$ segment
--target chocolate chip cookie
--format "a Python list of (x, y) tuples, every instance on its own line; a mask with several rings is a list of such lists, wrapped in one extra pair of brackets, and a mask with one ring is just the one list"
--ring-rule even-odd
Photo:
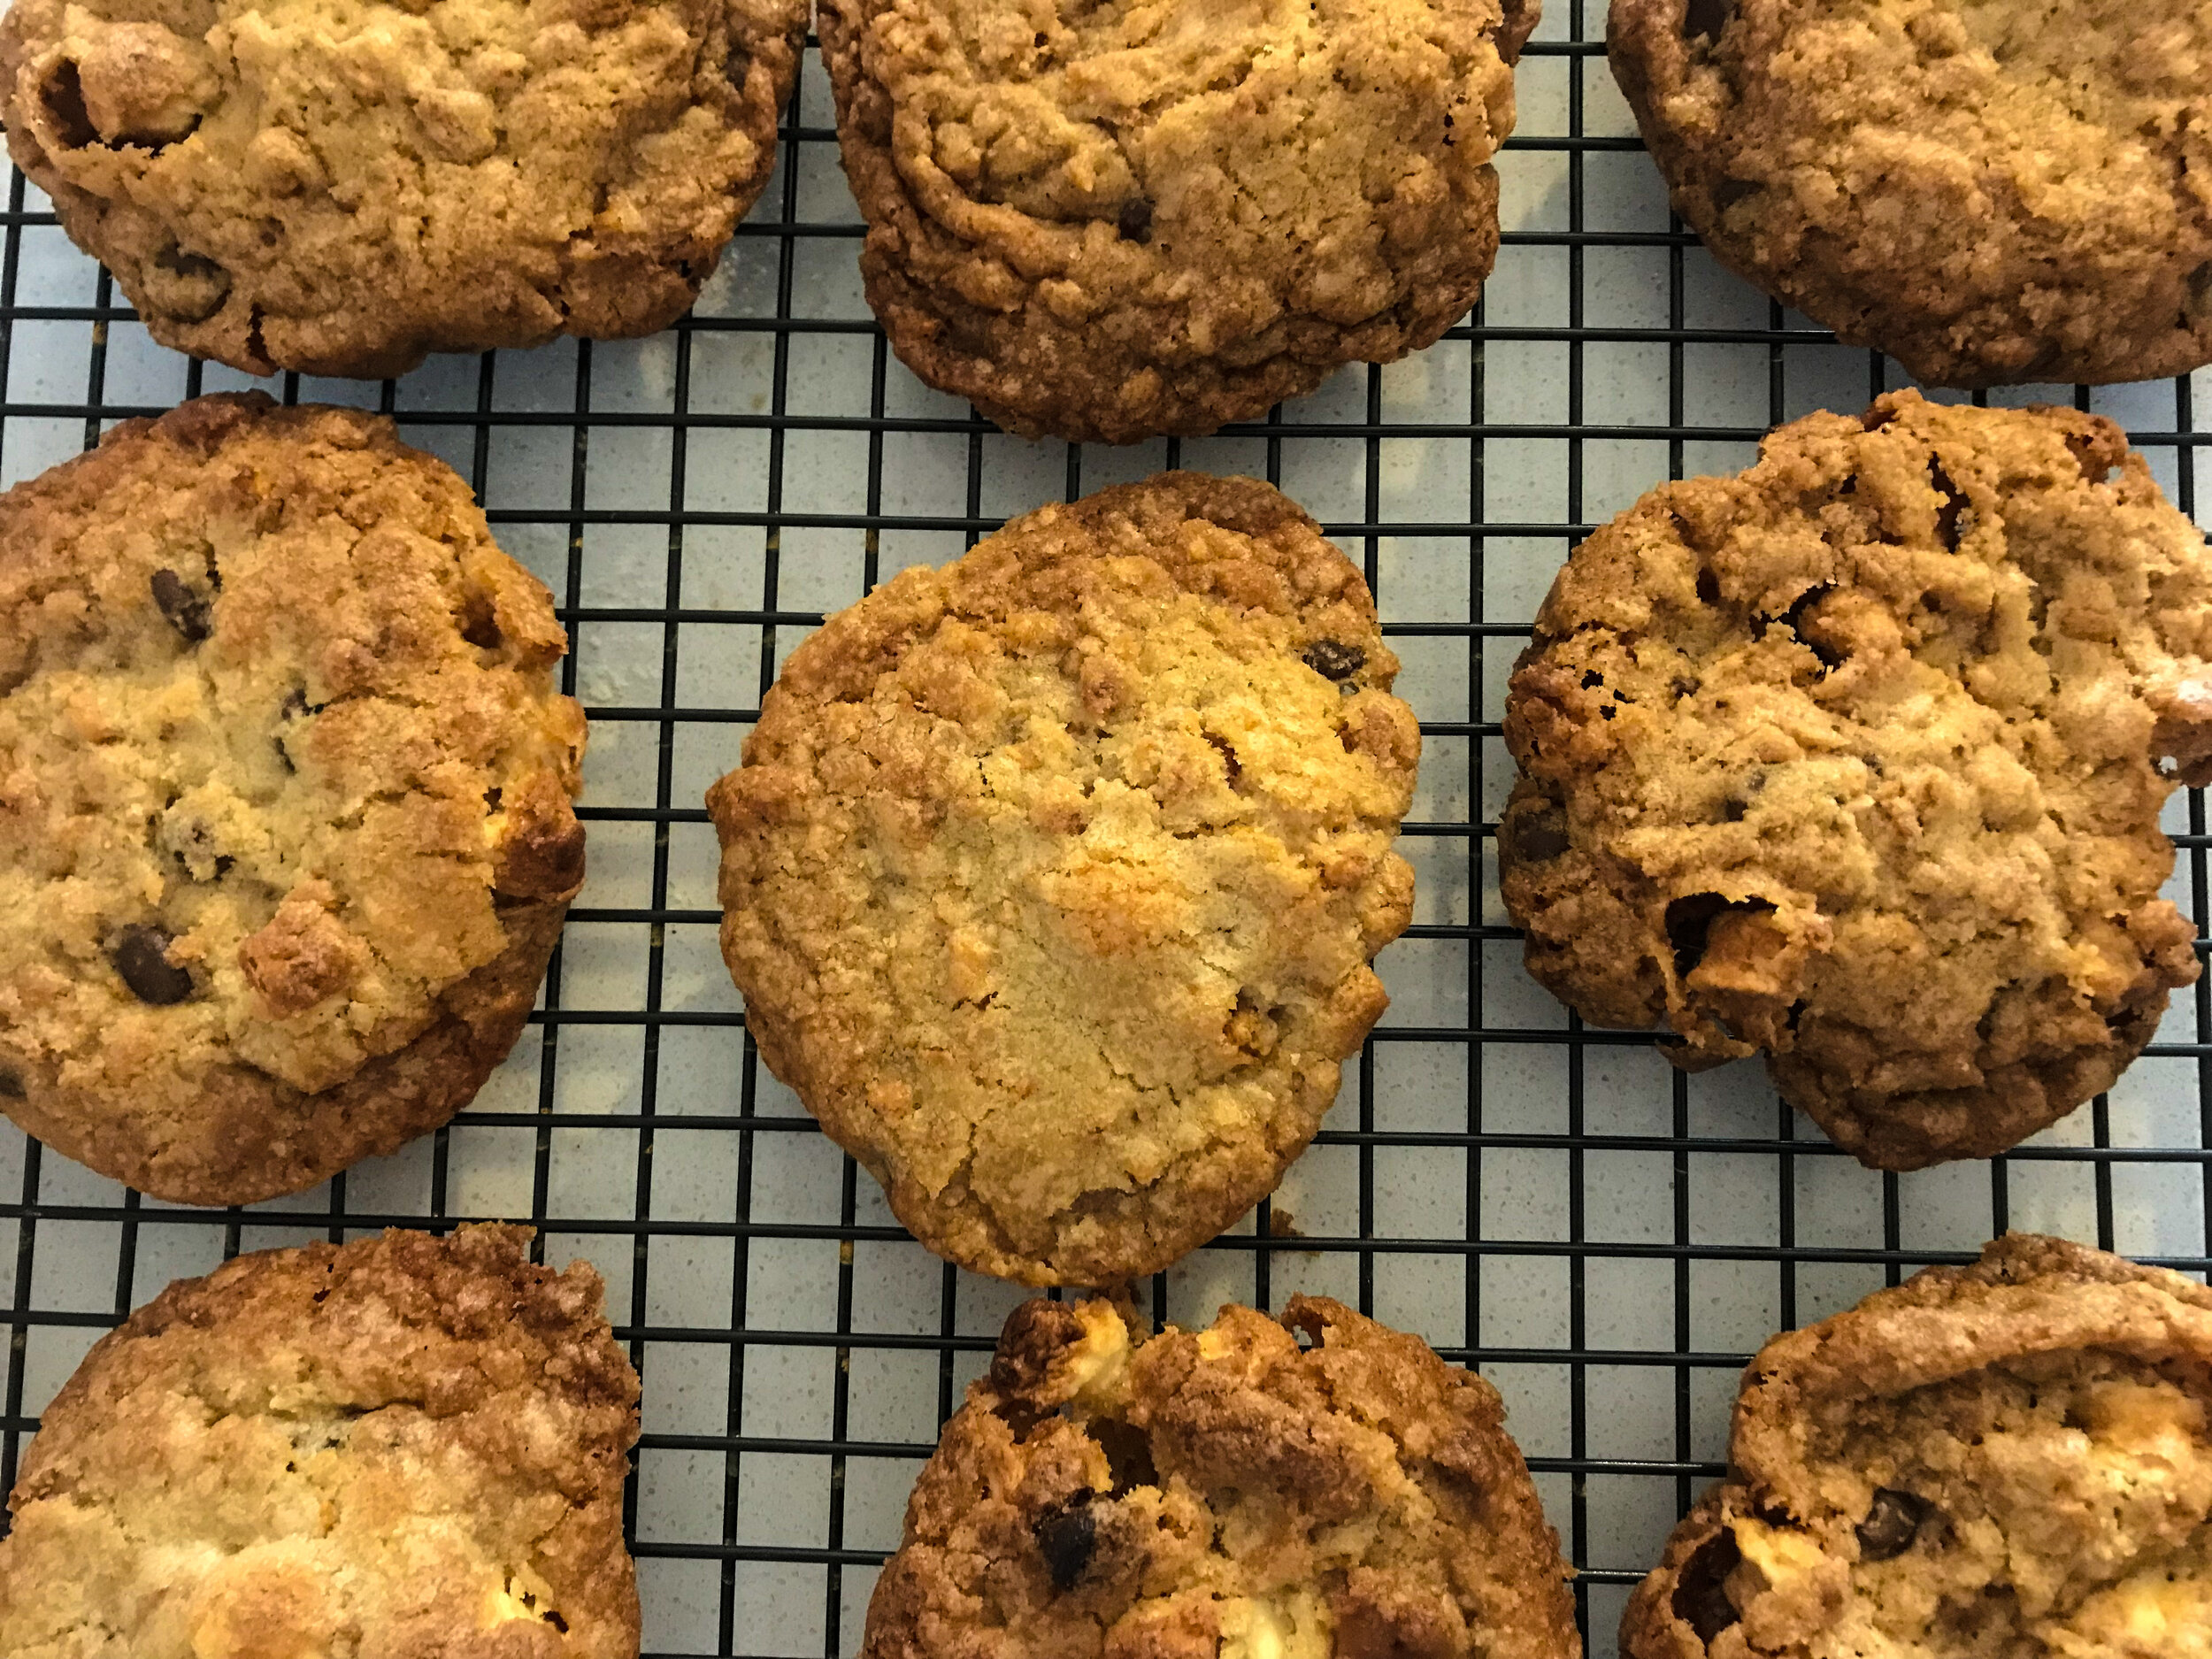
[(13, 1527), (0, 1547), (0, 1649), (23, 1659), (128, 1654), (138, 1659), (303, 1659), (310, 1655), (479, 1655), (501, 1659), (636, 1659), (641, 1612), (621, 1522), (627, 1453), (637, 1436), (638, 1380), (601, 1314), (601, 1281), (584, 1263), (559, 1273), (526, 1262), (527, 1228), (481, 1226), (439, 1240), (416, 1232), (249, 1255), (169, 1288), (96, 1346), (43, 1416), (10, 1500)]
[(1500, 826), (1502, 889), (1536, 977), (1595, 1024), (1674, 1027), (1673, 1056), (1694, 1067), (1763, 1050), (1780, 1092), (1866, 1164), (1893, 1170), (2003, 1150), (2107, 1087), (2152, 1037), (2172, 988), (2197, 979), (2192, 926), (2159, 894), (2174, 856), (2158, 822), (2175, 782), (2212, 780), (2212, 555), (2109, 421), (2070, 411), (1944, 408), (1904, 392), (1855, 419), (1821, 413), (1773, 433), (1748, 472), (1663, 486), (1581, 545), (1553, 588), (1512, 679), (1504, 730), (1521, 772)]
[(1724, 265), (1855, 344), (1879, 347), (1924, 381), (1966, 388), (2022, 381), (2117, 381), (2183, 373), (2212, 360), (2212, 10), (2185, 0), (1613, 0), (1608, 41), (1614, 69), (1680, 213)]
[(1435, 341), (1475, 301), (1498, 249), (1496, 152), (1515, 121), (1511, 66), (1538, 14), (1532, 0), (1261, 0), (1230, 9), (1202, 0), (1059, 6), (996, 0), (824, 0), (818, 18), (846, 170), (870, 228), (860, 256), (867, 296), (901, 360), (929, 384), (962, 396), (1014, 433), (1117, 442), (1211, 430), (1310, 390), (1343, 363), (1389, 361)]
[(763, 1057), (839, 1141), (885, 1184), (894, 1210), (924, 1243), (963, 1266), (1028, 1282), (1111, 1284), (1156, 1270), (1225, 1227), (1274, 1187), (1333, 1102), (1341, 1070), (1387, 1002), (1370, 959), (1409, 921), (1412, 875), (1391, 846), (1412, 790), (1420, 739), (1359, 572), (1290, 501), (1255, 480), (1171, 473), (1025, 516), (945, 569), (910, 569), (830, 622), (791, 655), (734, 771), (707, 795), (721, 841), (722, 946)]
[(1039, 1654), (1102, 1659), (1579, 1659), (1566, 1571), (1494, 1388), (1422, 1344), (1325, 1298), (1295, 1297), (1279, 1323), (1249, 1308), (1225, 1307), (1211, 1329), (1137, 1338), (1111, 1303), (1029, 1302), (1010, 1317), (988, 1373), (970, 1388), (910, 1497), (902, 1547), (883, 1571), (869, 1609), (861, 1659), (1023, 1659)]
[(1624, 1659), (1832, 1659), (1884, 1654), (1961, 1659), (1998, 1655), (2073, 1659), (2179, 1659), (2202, 1653), (2212, 1623), (2212, 1294), (2198, 1282), (2055, 1239), (2015, 1234), (1989, 1245), (1978, 1265), (1930, 1270), (1839, 1317), (1773, 1340), (1751, 1362), (1736, 1406), (1728, 1478), (1700, 1500), (1629, 1605), (1620, 1635)]
[(0, 496), (0, 1108), (30, 1133), (99, 1171), (165, 1199), (242, 1203), (299, 1189), (442, 1124), (469, 1099), (519, 1034), (583, 868), (583, 833), (571, 807), (584, 740), (582, 712), (551, 685), (565, 641), (544, 588), (496, 548), (465, 484), (442, 463), (402, 446), (388, 420), (337, 409), (281, 409), (256, 395), (204, 398), (111, 431), (98, 449)]
[(14, 162), (50, 196), (69, 236), (110, 268), (157, 341), (260, 375), (280, 368), (373, 378), (404, 373), (430, 352), (535, 346), (560, 335), (635, 336), (664, 329), (689, 305), (771, 170), (778, 112), (791, 88), (807, 19), (804, 0), (19, 0), (0, 23), (0, 104)]

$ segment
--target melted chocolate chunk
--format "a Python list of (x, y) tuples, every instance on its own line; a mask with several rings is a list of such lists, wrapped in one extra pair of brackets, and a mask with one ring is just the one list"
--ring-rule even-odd
[(1093, 1507), (1096, 1494), (1089, 1487), (1079, 1488), (1066, 1500), (1041, 1512), (1032, 1524), (1033, 1532), (1056, 1590), (1070, 1591), (1084, 1574), (1091, 1561), (1096, 1543), (1096, 1525)]
[(491, 595), (473, 591), (466, 601), (461, 618), (461, 635), (466, 642), (484, 649), (497, 649), (503, 642), (503, 635), (498, 625)]
[(1367, 655), (1362, 647), (1332, 640), (1322, 640), (1310, 644), (1302, 654), (1303, 660), (1319, 674), (1333, 681), (1343, 681), (1358, 672), (1365, 664)]
[(1675, 956), (1677, 975), (1686, 978), (1701, 959), (1712, 922), (1731, 907), (1729, 901), (1720, 894), (1704, 893), (1681, 896), (1668, 902), (1663, 923)]
[(1156, 1486), (1159, 1479), (1150, 1449), (1149, 1439), (1144, 1431), (1118, 1418), (1093, 1418), (1087, 1426), (1091, 1437), (1107, 1455), (1117, 1497), (1140, 1486)]
[(150, 580), (151, 595), (162, 614), (186, 641), (196, 644), (208, 638), (212, 629), (209, 602), (184, 582), (174, 570), (164, 568), (154, 572)]
[(1717, 42), (1733, 11), (1733, 0), (1686, 0), (1681, 35), (1691, 41), (1701, 37)]
[(42, 99), (58, 142), (66, 149), (82, 149), (100, 142), (99, 135), (89, 117), (84, 99), (78, 65), (66, 59), (58, 64), (42, 90)]
[(1877, 1562), (1895, 1558), (1911, 1547), (1931, 1507), (1928, 1502), (1908, 1491), (1882, 1487), (1876, 1492), (1866, 1518), (1854, 1529), (1860, 1546), (1862, 1561)]
[(1526, 864), (1540, 863), (1556, 857), (1570, 849), (1571, 842), (1563, 808), (1555, 804), (1540, 812), (1512, 818), (1509, 841), (1502, 849), (1513, 862)]
[(1133, 197), (1124, 202), (1117, 216), (1117, 230), (1121, 237), (1141, 245), (1148, 244), (1151, 239), (1154, 208), (1150, 202), (1141, 197)]
[(121, 929), (109, 945), (108, 956), (118, 973), (139, 1001), (154, 1006), (170, 1005), (184, 1002), (192, 993), (194, 984), (188, 971), (167, 961), (167, 954), (173, 937), (158, 926), (134, 923)]
[(1709, 1643), (1723, 1631), (1738, 1621), (1738, 1611), (1725, 1593), (1724, 1581), (1740, 1561), (1740, 1552), (1732, 1532), (1723, 1531), (1698, 1548), (1679, 1572), (1671, 1604), (1676, 1616), (1690, 1625), (1701, 1641)]
[(173, 242), (155, 255), (150, 263), (151, 294), (159, 295), (157, 308), (186, 324), (202, 321), (223, 307), (234, 283), (231, 274), (224, 266), (204, 256), (186, 251)]

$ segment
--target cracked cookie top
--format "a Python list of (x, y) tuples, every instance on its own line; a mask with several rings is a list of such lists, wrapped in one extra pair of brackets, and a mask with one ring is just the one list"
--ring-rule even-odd
[(1494, 1387), (1423, 1345), (1326, 1298), (1293, 1297), (1280, 1323), (1247, 1307), (1225, 1306), (1210, 1329), (1136, 1338), (1111, 1303), (1029, 1302), (1010, 1317), (989, 1372), (971, 1387), (910, 1498), (902, 1547), (884, 1569), (870, 1606), (861, 1659), (1023, 1659), (1035, 1653), (1094, 1659), (1580, 1659), (1566, 1571)]
[(1819, 413), (1771, 434), (1749, 472), (1663, 486), (1579, 547), (1555, 584), (1510, 683), (1505, 733), (1521, 772), (1500, 827), (1502, 886), (1536, 977), (1595, 1024), (1675, 1028), (1674, 1058), (1694, 1066), (1764, 1050), (1781, 1093), (1865, 1162), (1889, 1169), (2001, 1151), (2106, 1088), (2151, 1038), (2172, 988), (2198, 977), (2191, 926), (2159, 893), (2173, 864), (2159, 812), (2177, 781), (2212, 779), (2212, 554), (2109, 421), (2070, 411), (1948, 408), (1900, 392), (1856, 419)]
[(1389, 360), (1432, 342), (1473, 303), (1497, 251), (1497, 181), (1490, 161), (1514, 123), (1511, 65), (1537, 16), (1531, 0), (825, 0), (818, 19), (847, 172), (870, 227), (861, 259), (869, 297), (903, 362), (1018, 433), (1113, 442), (1210, 430), (1309, 390), (1341, 363)]
[(2196, 0), (1613, 0), (1608, 41), (1615, 70), (1681, 214), (1729, 267), (1852, 342), (1890, 351), (1919, 380), (1947, 385), (2126, 380), (2187, 373), (2212, 357), (2212, 13)]
[(1391, 846), (1411, 794), (1420, 741), (1360, 573), (1295, 506), (1263, 483), (1174, 472), (1020, 518), (949, 567), (905, 571), (800, 646), (767, 696), (744, 758), (707, 796), (722, 842), (723, 946), (764, 1060), (886, 1187), (895, 1212), (926, 1244), (964, 1266), (1033, 1283), (1110, 1284), (1156, 1270), (1218, 1232), (1272, 1188), (1334, 1097), (1340, 1068), (1386, 1002), (1370, 961), (1409, 920), (1412, 874)]
[(581, 711), (551, 685), (565, 642), (544, 588), (496, 548), (465, 484), (442, 463), (402, 446), (387, 419), (333, 409), (281, 410), (258, 396), (205, 398), (110, 432), (99, 449), (0, 496), (0, 1108), (73, 1156), (164, 1196), (227, 1203), (296, 1189), (393, 1141), (428, 1097), (450, 1112), (467, 1094), (520, 1023), (583, 865), (582, 831), (571, 809), (584, 739)]
[(1831, 1320), (1775, 1338), (1750, 1363), (1736, 1409), (1728, 1478), (1699, 1502), (1626, 1609), (1620, 1644), (1626, 1659), (1847, 1659), (1884, 1653), (1953, 1659), (2003, 1654), (2064, 1659), (2173, 1659), (2200, 1652), (2212, 1621), (2212, 1297), (2202, 1284), (2058, 1240), (2015, 1233), (1989, 1245), (1977, 1265), (1930, 1270)]
[(96, 1346), (43, 1416), (10, 1500), (13, 1527), (0, 1547), (0, 1648), (19, 1659), (128, 1653), (135, 1659), (293, 1659), (312, 1654), (383, 1655), (407, 1659), (464, 1653), (508, 1659), (635, 1659), (641, 1630), (637, 1593), (622, 1531), (622, 1489), (637, 1428), (638, 1379), (603, 1318), (599, 1278), (582, 1262), (560, 1273), (526, 1261), (527, 1228), (478, 1225), (441, 1240), (416, 1232), (242, 1256), (205, 1278), (178, 1281)]
[(772, 167), (777, 114), (791, 87), (807, 18), (804, 0), (18, 0), (0, 23), (0, 105), (13, 159), (52, 199), (65, 230), (111, 269), (157, 341), (260, 375), (280, 368), (373, 378), (404, 373), (429, 352), (538, 345), (562, 333), (602, 338), (656, 333), (687, 308)]

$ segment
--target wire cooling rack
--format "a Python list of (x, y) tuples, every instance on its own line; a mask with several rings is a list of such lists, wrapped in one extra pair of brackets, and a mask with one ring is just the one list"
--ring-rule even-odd
[[(2208, 986), (2177, 996), (2156, 1042), (2111, 1093), (2008, 1157), (1893, 1178), (1865, 1172), (1780, 1105), (1752, 1064), (1686, 1079), (1637, 1035), (1583, 1029), (1527, 979), (1495, 891), (1494, 825), (1513, 773), (1498, 726), (1505, 676), (1553, 572), (1576, 540), (1662, 479), (1744, 466), (1768, 426), (1819, 407), (1856, 411), (1899, 376), (1720, 273), (1670, 212), (1604, 62), (1598, 0), (1555, 0), (1519, 71), (1520, 130), (1502, 158), (1506, 244), (1480, 311), (1407, 363), (1340, 373), (1315, 396), (1213, 440), (1110, 449), (1016, 442), (914, 380), (889, 357), (860, 295), (856, 215), (837, 165), (826, 83), (810, 52), (772, 183), (690, 319), (657, 339), (439, 362), (384, 385), (283, 378), (282, 396), (381, 407), (472, 481), (503, 542), (553, 588), (573, 645), (563, 673), (593, 718), (586, 800), (591, 869), (534, 1022), (507, 1064), (451, 1128), (299, 1196), (227, 1213), (152, 1203), (0, 1129), (0, 1226), (13, 1237), (0, 1474), (10, 1484), (39, 1411), (100, 1333), (170, 1280), (242, 1249), (401, 1225), (528, 1217), (549, 1259), (590, 1258), (645, 1384), (644, 1432), (628, 1506), (651, 1654), (849, 1655), (912, 1479), (1019, 1292), (944, 1266), (896, 1227), (877, 1192), (759, 1064), (715, 947), (715, 847), (700, 795), (729, 765), (779, 662), (822, 618), (905, 565), (950, 558), (1012, 513), (1173, 465), (1265, 475), (1305, 505), (1366, 568), (1426, 736), (1420, 788), (1403, 844), (1420, 879), (1416, 926), (1380, 961), (1394, 1002), (1315, 1144), (1254, 1217), (1142, 1288), (1156, 1317), (1202, 1322), (1220, 1302), (1325, 1292), (1414, 1332), (1495, 1381), (1571, 1556), (1592, 1654), (1607, 1656), (1624, 1595), (1724, 1450), (1737, 1371), (1757, 1343), (2009, 1226), (2040, 1228), (2199, 1271), (2208, 1257)], [(28, 477), (94, 442), (105, 424), (249, 380), (158, 349), (19, 176), (10, 184), (0, 287), (0, 483)], [(2204, 380), (2103, 389), (2024, 388), (2005, 400), (2078, 402), (2120, 419), (2184, 511), (2196, 511)], [(2208, 906), (2205, 806), (2192, 790), (2169, 813), (2181, 852), (2170, 894), (2203, 930)]]

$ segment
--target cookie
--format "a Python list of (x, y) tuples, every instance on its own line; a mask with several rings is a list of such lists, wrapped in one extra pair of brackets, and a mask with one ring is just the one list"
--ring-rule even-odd
[(312, 0), (19, 0), (0, 24), (0, 107), (15, 164), (49, 196), (70, 238), (108, 266), (157, 342), (260, 375), (280, 369), (375, 378), (403, 373), (432, 352), (538, 346), (562, 334), (606, 339), (663, 330), (687, 308), (767, 178), (806, 25), (805, 0), (365, 0), (334, 7)]
[(403, 446), (388, 419), (338, 409), (280, 409), (259, 396), (207, 397), (110, 431), (99, 449), (0, 495), (0, 1107), (27, 1131), (104, 1173), (172, 1201), (236, 1204), (301, 1189), (442, 1124), (470, 1098), (520, 1033), (583, 867), (583, 833), (571, 808), (585, 735), (581, 711), (551, 685), (565, 641), (545, 588), (496, 548), (465, 484), (441, 462)]
[(477, 1225), (442, 1240), (411, 1232), (241, 1256), (206, 1278), (178, 1281), (96, 1346), (42, 1417), (10, 1501), (13, 1528), (0, 1544), (0, 1649), (19, 1659), (297, 1659), (327, 1654), (536, 1659), (636, 1659), (640, 1638), (639, 1599), (622, 1530), (623, 1486), (638, 1427), (639, 1381), (602, 1317), (600, 1279), (582, 1262), (560, 1273), (526, 1261), (527, 1228)]
[(1023, 1659), (1041, 1653), (1084, 1659), (1579, 1659), (1568, 1575), (1494, 1387), (1405, 1336), (1325, 1298), (1293, 1297), (1280, 1323), (1247, 1307), (1224, 1307), (1211, 1329), (1138, 1338), (1110, 1302), (1026, 1302), (1010, 1317), (988, 1373), (970, 1387), (910, 1496), (901, 1548), (883, 1570), (869, 1609), (860, 1659)]
[(1020, 518), (945, 569), (910, 569), (829, 622), (793, 653), (764, 703), (741, 765), (707, 795), (721, 841), (722, 945), (764, 1060), (886, 1187), (895, 1213), (924, 1243), (962, 1266), (1027, 1282), (1110, 1284), (1157, 1270), (1227, 1226), (1274, 1187), (1334, 1099), (1340, 1071), (1387, 1002), (1370, 959), (1409, 921), (1412, 873), (1391, 846), (1410, 800), (1420, 739), (1360, 573), (1290, 501), (1256, 481), (1173, 472)]
[(1780, 1093), (1867, 1164), (1893, 1170), (2003, 1150), (2107, 1087), (2153, 1036), (2172, 988), (2197, 979), (2192, 926), (2159, 894), (2174, 862), (2159, 816), (2176, 783), (2212, 780), (2212, 557), (2111, 422), (2070, 411), (1946, 408), (1901, 392), (1855, 419), (1823, 412), (1774, 432), (1749, 472), (1658, 488), (1578, 549), (1547, 598), (1510, 684), (1504, 734), (1521, 771), (1499, 830), (1502, 890), (1536, 977), (1595, 1025), (1674, 1027), (1673, 1056), (1694, 1068), (1763, 1050)]
[(1669, 1540), (1663, 1561), (1632, 1597), (1620, 1633), (1624, 1659), (1816, 1659), (1911, 1654), (1920, 1659), (2177, 1659), (2203, 1653), (2212, 1617), (2212, 1295), (2201, 1283), (2055, 1239), (2014, 1233), (1988, 1246), (1977, 1265), (1930, 1270), (1831, 1320), (1775, 1338), (1752, 1360), (1736, 1405), (1726, 1479), (1706, 1494)]
[(2212, 360), (2212, 11), (2192, 0), (1613, 0), (1608, 41), (1613, 67), (1679, 212), (1723, 265), (1853, 344), (1880, 348), (1924, 381), (1962, 388), (2024, 381), (2117, 381), (2185, 373)]
[(1310, 391), (1341, 364), (1390, 361), (1435, 341), (1477, 298), (1496, 256), (1498, 184), (1491, 161), (1515, 121), (1511, 66), (1537, 18), (1539, 0), (1272, 0), (1239, 9), (1114, 0), (1085, 8), (1010, 0), (823, 0), (817, 22), (834, 96), (843, 164), (869, 227), (860, 257), (866, 295), (898, 356), (916, 374), (1019, 434), (1117, 442), (1212, 430)]

